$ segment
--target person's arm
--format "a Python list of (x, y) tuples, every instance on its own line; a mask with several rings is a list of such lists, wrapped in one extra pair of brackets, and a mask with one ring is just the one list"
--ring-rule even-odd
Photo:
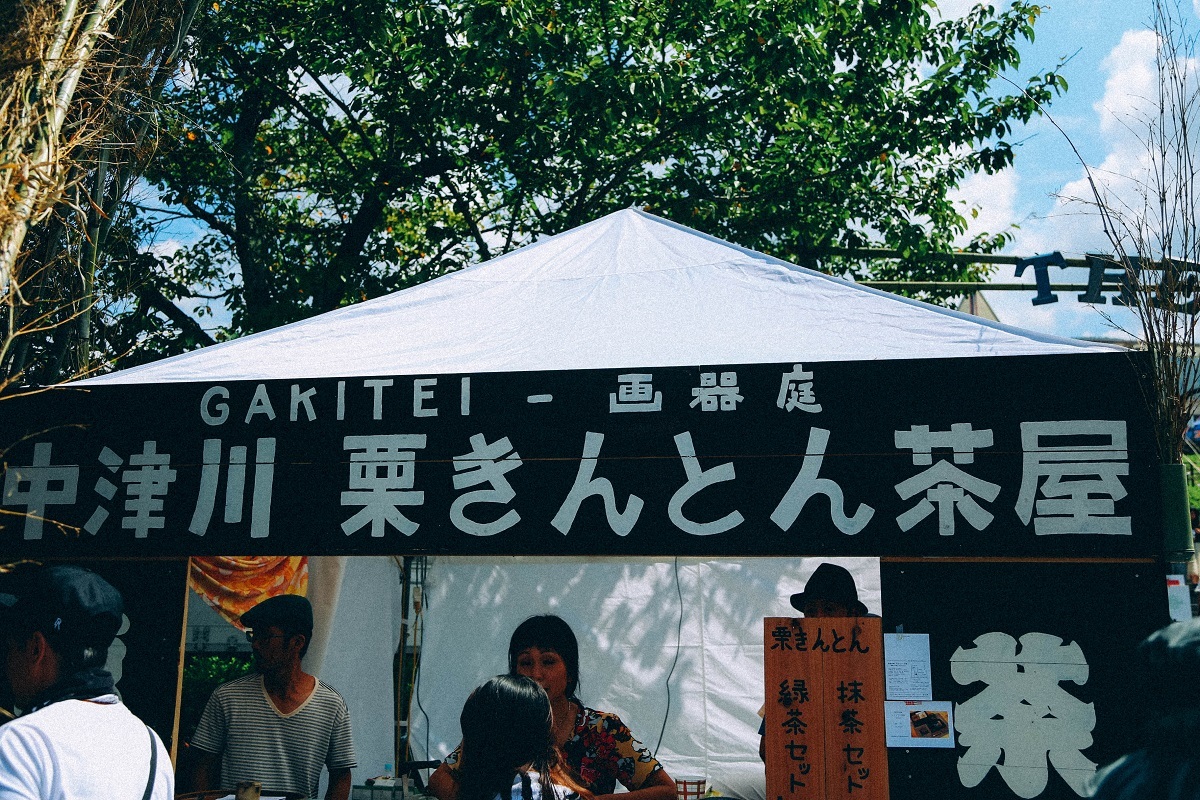
[(325, 800), (348, 800), (351, 790), (352, 785), (351, 770), (347, 768), (345, 769), (333, 769), (329, 770), (329, 777), (328, 788), (325, 796)]
[(219, 767), (219, 759), (217, 754), (198, 749), (193, 746), (192, 751), (193, 766), (190, 777), (190, 791), (203, 791), (216, 788), (217, 778)]
[(443, 761), (429, 777), (427, 785), (429, 793), (439, 800), (457, 800), (458, 788), (457, 781), (447, 764)]
[[(30, 746), (28, 733), (23, 729), (18, 730), (16, 725), (0, 727), (0, 798), (7, 800), (38, 800), (42, 796), (40, 776), (45, 772), (45, 766), (40, 762), (44, 749), (39, 752)], [(34, 737), (38, 744), (41, 744), (40, 737)]]
[(193, 765), (189, 776), (191, 784), (188, 788), (193, 791), (201, 791), (218, 788), (220, 777), (220, 755), (223, 751), (226, 739), (227, 723), (223, 705), (221, 701), (223, 687), (218, 687), (209, 698), (187, 749)]
[(358, 766), (354, 746), (352, 730), (348, 709), (343, 699), (335, 694), (337, 701), (337, 714), (330, 732), (329, 747), (326, 754), (325, 765), (328, 775), (328, 784), (324, 800), (348, 800), (352, 787), (351, 770)]
[[(628, 791), (620, 796), (620, 800), (675, 800), (677, 793), (675, 782), (653, 755), (632, 733), (622, 720), (614, 714), (601, 714), (606, 718), (604, 729), (612, 738), (618, 765), (623, 764), (627, 765), (625, 769), (618, 767), (617, 778)], [(596, 800), (613, 800), (616, 795), (596, 795)]]
[(595, 800), (675, 800), (677, 793), (675, 782), (664, 769), (660, 769), (651, 775), (641, 787), (619, 795), (597, 795)]

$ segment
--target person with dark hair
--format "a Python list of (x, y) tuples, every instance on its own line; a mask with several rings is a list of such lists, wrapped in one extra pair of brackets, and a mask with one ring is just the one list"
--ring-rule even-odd
[(578, 787), (561, 768), (559, 753), (553, 742), (551, 705), (545, 690), (529, 677), (502, 675), (489, 680), (470, 695), (460, 715), (462, 764), (459, 776), (458, 800), (578, 800)]
[[(634, 738), (629, 729), (617, 715), (588, 708), (576, 696), (579, 683), (578, 643), (569, 625), (557, 615), (533, 616), (520, 624), (511, 636), (508, 652), (509, 674), (530, 677), (544, 689), (549, 698), (553, 715), (553, 742), (561, 751), (563, 762), (578, 785), (597, 798), (613, 794), (618, 781), (628, 790), (622, 800), (674, 800), (676, 793), (675, 783), (646, 747)], [(460, 800), (460, 774), (469, 757), (461, 747), (450, 754), (430, 777), (429, 789), (440, 800)]]
[(295, 792), (311, 799), (317, 795), (322, 765), (328, 769), (329, 779), (325, 800), (347, 800), (351, 787), (351, 771), (356, 765), (348, 709), (340, 693), (302, 670), (301, 661), (312, 639), (313, 615), (309, 600), (297, 595), (279, 595), (265, 600), (240, 617), (252, 646), (256, 673), (221, 685), (210, 697), (190, 745), (200, 754), (193, 775), (194, 788), (201, 790), (215, 788), (219, 760), (221, 785), (230, 787), (241, 781), (259, 781), (268, 790)]
[(76, 566), (54, 565), (20, 570), (0, 576), (0, 629), (3, 633), (5, 676), (15, 702), (25, 713), (0, 728), (0, 798), (7, 800), (108, 800), (119, 797), (170, 800), (174, 794), (174, 776), (169, 756), (159, 736), (120, 702), (112, 675), (105, 667), (109, 648), (123, 620), (124, 604), (120, 593), (100, 576)]
[(1171, 624), (1150, 635), (1137, 648), (1142, 686), (1155, 688), (1143, 693), (1147, 723), (1143, 736), (1143, 747), (1099, 770), (1093, 778), (1091, 796), (1100, 800), (1195, 800), (1200, 797), (1200, 618)]

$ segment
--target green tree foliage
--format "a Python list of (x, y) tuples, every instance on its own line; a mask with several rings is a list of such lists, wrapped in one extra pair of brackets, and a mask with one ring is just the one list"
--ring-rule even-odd
[[(862, 277), (944, 279), (979, 277), (978, 269), (920, 262), (920, 253), (948, 249), (967, 224), (948, 194), (965, 175), (1010, 165), (1012, 126), (1027, 120), (1066, 85), (1055, 72), (1031, 76), (1019, 92), (996, 77), (1019, 66), (1018, 43), (1031, 38), (1039, 7), (1019, 0), (1003, 11), (980, 5), (960, 20), (941, 21), (929, 0), (460, 0), (367, 0), (349, 5), (322, 0), (255, 0), (205, 9), (189, 77), (172, 92), (172, 142), (149, 174), (168, 204), (183, 208), (203, 225), (203, 237), (176, 256), (158, 286), (166, 295), (192, 303), (198, 293), (217, 298), (232, 311), (231, 335), (261, 330), (420, 282), (634, 204), (696, 228), (790, 260), (809, 264), (812, 246), (877, 244), (913, 254), (901, 264), (824, 264), (825, 268)], [(983, 251), (1003, 242), (1003, 233), (974, 242)]]
[(190, 742), (212, 692), (221, 685), (249, 674), (254, 666), (250, 654), (226, 654), (188, 653), (185, 658), (183, 673), (179, 731), (181, 741)]
[(154, 259), (142, 252), (146, 230), (126, 201), (143, 165), (152, 155), (157, 131), (156, 97), (174, 73), (199, 0), (145, 0), (131, 4), (110, 0), (19, 0), (0, 4), (0, 317), (0, 389), (13, 381), (51, 383), (92, 372), (97, 354), (105, 362), (126, 351), (142, 349), (148, 337), (178, 338), (183, 346), (207, 336), (146, 278), (154, 273)]

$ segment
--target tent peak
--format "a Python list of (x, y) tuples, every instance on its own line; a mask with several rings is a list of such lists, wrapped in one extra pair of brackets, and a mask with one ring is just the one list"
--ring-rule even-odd
[(408, 289), (257, 334), (82, 382), (86, 384), (287, 379), (734, 364), (966, 357), (1112, 351), (1118, 349), (1023, 330), (871, 289), (721, 240), (637, 208), (618, 211), (498, 257)]

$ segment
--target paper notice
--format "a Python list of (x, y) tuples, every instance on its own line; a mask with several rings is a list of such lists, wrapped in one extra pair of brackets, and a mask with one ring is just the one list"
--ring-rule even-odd
[(1192, 618), (1191, 598), (1189, 589), (1184, 575), (1167, 575), (1168, 608), (1171, 619), (1175, 621), (1186, 621)]
[(953, 704), (949, 702), (919, 701), (886, 701), (885, 706), (885, 728), (888, 747), (932, 748), (954, 748)]
[(932, 700), (930, 671), (929, 634), (884, 634), (886, 695), (888, 700)]

